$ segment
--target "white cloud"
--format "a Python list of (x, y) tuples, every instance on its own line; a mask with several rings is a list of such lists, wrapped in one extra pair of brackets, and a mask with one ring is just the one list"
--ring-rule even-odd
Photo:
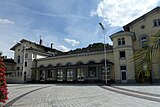
[(14, 22), (7, 19), (0, 19), (0, 24), (14, 24)]
[(147, 12), (154, 8), (155, 8), (158, 3), (159, 0), (102, 0), (98, 5), (97, 9), (91, 12), (91, 16), (97, 15), (97, 16), (101, 17), (106, 21), (112, 26), (122, 26), (130, 22), (136, 18), (137, 18)]
[(80, 42), (73, 39), (65, 39), (63, 40), (69, 44), (74, 47), (75, 46), (79, 45), (80, 43)]
[(62, 45), (58, 45), (60, 46), (55, 46), (56, 48), (57, 49), (62, 51), (65, 52), (69, 51), (70, 49)]

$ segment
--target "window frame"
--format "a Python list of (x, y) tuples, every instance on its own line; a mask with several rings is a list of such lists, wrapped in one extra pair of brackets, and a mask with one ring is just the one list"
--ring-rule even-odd
[(121, 44), (121, 40), (122, 39), (118, 38), (118, 46), (122, 45)]
[(148, 41), (147, 37), (143, 36), (145, 37), (141, 37), (141, 47), (143, 48), (147, 47), (147, 43)]
[(29, 66), (28, 65), (27, 61), (26, 63), (25, 61), (25, 67)]
[(122, 38), (121, 41), (121, 45), (125, 45), (125, 38)]
[(154, 19), (153, 22), (153, 26), (156, 27), (158, 26), (157, 19)]
[(125, 44), (125, 38), (124, 37), (122, 38), (118, 38), (117, 43), (118, 41), (118, 46), (126, 45)]
[[(125, 58), (126, 56), (126, 55), (125, 51), (119, 51), (119, 58), (122, 59), (120, 58)], [(122, 55), (122, 53), (123, 53), (123, 54)]]
[(160, 26), (160, 19), (157, 20), (158, 26)]
[(17, 63), (20, 63), (20, 59), (21, 59), (19, 54), (17, 57)]
[(88, 67), (88, 77), (97, 77), (97, 73), (96, 68), (95, 66), (90, 66), (92, 67)]

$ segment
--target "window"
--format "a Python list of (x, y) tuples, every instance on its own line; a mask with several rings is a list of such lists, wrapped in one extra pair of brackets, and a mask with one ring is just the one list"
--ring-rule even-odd
[(118, 41), (118, 45), (125, 45), (125, 38), (119, 38)]
[(125, 38), (122, 38), (122, 45), (125, 45)]
[(19, 71), (17, 75), (18, 76), (20, 76)]
[(121, 39), (118, 39), (118, 45), (121, 45)]
[(63, 81), (63, 69), (58, 69), (57, 74), (57, 81)]
[(158, 19), (158, 26), (160, 26), (160, 19)]
[(26, 53), (25, 56), (25, 58), (28, 58), (28, 53)]
[(147, 38), (146, 37), (142, 37), (141, 40), (141, 42), (142, 48), (147, 47)]
[(48, 70), (48, 78), (53, 78), (53, 70)]
[(89, 67), (88, 70), (88, 76), (91, 77), (96, 77), (96, 67)]
[(40, 81), (45, 81), (45, 76), (46, 78), (45, 71), (44, 70), (40, 70)]
[(153, 23), (156, 28), (157, 25), (157, 20), (154, 20)]
[(17, 67), (17, 71), (18, 70), (21, 68)]
[[(103, 65), (101, 68), (101, 74), (102, 80), (106, 80), (106, 76), (105, 67)], [(107, 65), (107, 70), (106, 68), (107, 72), (107, 80), (111, 79), (110, 73), (111, 71), (111, 66), (109, 65)]]
[(27, 62), (25, 62), (25, 67), (27, 67)]
[(20, 63), (20, 56), (18, 56), (17, 59), (17, 63)]
[(160, 19), (157, 19), (153, 20), (153, 26), (156, 27), (160, 26)]
[(77, 80), (80, 81), (84, 81), (84, 72), (83, 68), (78, 68), (77, 71)]
[(73, 81), (73, 69), (67, 69), (67, 81)]
[(120, 66), (120, 70), (126, 70), (126, 66)]
[(121, 51), (120, 53), (119, 51), (120, 58), (124, 58), (125, 56), (125, 51)]

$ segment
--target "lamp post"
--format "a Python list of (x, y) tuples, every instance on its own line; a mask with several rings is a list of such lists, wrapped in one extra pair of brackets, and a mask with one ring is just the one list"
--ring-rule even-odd
[(103, 25), (101, 24), (103, 23), (99, 23), (100, 26), (103, 32), (104, 36), (104, 52), (105, 64), (105, 68), (104, 66), (105, 73), (106, 85), (108, 84), (107, 77), (107, 72), (106, 59), (106, 42), (105, 44), (106, 40), (105, 41), (106, 37), (106, 31)]

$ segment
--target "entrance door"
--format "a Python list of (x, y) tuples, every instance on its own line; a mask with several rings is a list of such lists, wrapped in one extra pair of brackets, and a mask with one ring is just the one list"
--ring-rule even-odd
[(127, 77), (126, 79), (127, 75), (126, 77), (126, 71), (121, 71), (121, 82), (123, 83), (127, 83)]

